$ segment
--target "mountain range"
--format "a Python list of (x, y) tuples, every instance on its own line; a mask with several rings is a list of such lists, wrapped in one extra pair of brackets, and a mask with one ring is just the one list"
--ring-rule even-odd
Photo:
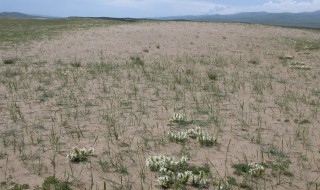
[(1, 12), (0, 15), (0, 19), (1, 17), (4, 18), (55, 18), (53, 17), (47, 16), (33, 15), (27, 14), (16, 12)]
[(239, 22), (244, 23), (263, 24), (279, 26), (296, 27), (311, 28), (315, 28), (320, 29), (320, 10), (313, 12), (291, 13), (279, 13), (257, 12), (249, 12), (241, 13), (226, 15), (221, 15), (217, 14), (215, 15), (207, 15), (185, 16), (163, 17), (157, 19), (164, 20), (183, 20), (198, 21), (221, 22)]
[[(262, 24), (279, 26), (294, 27), (311, 28), (316, 29), (320, 29), (320, 10), (313, 12), (291, 13), (279, 13), (257, 12), (247, 12), (234, 14), (224, 15), (217, 14), (213, 15), (198, 15), (176, 16), (168, 17), (152, 18), (148, 19), (165, 20), (181, 20), (196, 21), (219, 22), (245, 23)], [(11, 18), (54, 18), (49, 16), (42, 16), (32, 15), (16, 12), (0, 12), (0, 17)], [(135, 20), (134, 18), (130, 18), (130, 20)]]

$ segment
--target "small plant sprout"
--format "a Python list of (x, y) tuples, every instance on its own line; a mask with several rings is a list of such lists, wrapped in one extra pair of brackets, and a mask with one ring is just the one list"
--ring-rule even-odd
[(94, 148), (92, 148), (92, 147), (88, 149), (84, 148), (80, 148), (74, 147), (67, 156), (72, 162), (77, 162), (86, 161), (90, 155), (94, 152)]
[(183, 114), (174, 113), (170, 120), (171, 122), (180, 123), (184, 123), (188, 122), (187, 117)]

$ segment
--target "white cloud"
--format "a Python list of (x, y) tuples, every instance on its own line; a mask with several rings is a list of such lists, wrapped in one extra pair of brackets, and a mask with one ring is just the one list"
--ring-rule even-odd
[(229, 8), (222, 11), (219, 13), (226, 14), (241, 12), (255, 12), (262, 11), (278, 13), (281, 12), (294, 12), (292, 13), (299, 12), (309, 12), (313, 11), (320, 10), (320, 0), (303, 1), (293, 0), (272, 0), (260, 5), (253, 6), (233, 7)]
[(139, 17), (165, 16), (186, 15), (213, 14), (229, 14), (241, 12), (255, 12), (259, 11), (276, 12), (299, 12), (320, 10), (320, 0), (270, 0), (264, 4), (251, 6), (250, 5), (236, 6), (219, 4), (206, 0), (98, 0), (110, 8), (120, 9), (124, 9), (128, 10), (128, 16)]
[(134, 10), (137, 12), (148, 14), (144, 16), (164, 16), (185, 15), (192, 15), (205, 14), (212, 10), (222, 10), (226, 8), (226, 6), (221, 5), (202, 0), (98, 0), (107, 6), (121, 9), (122, 8)]

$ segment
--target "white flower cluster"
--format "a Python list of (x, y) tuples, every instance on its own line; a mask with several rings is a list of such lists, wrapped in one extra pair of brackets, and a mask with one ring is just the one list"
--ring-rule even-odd
[(187, 133), (183, 132), (181, 132), (175, 133), (170, 131), (169, 133), (168, 131), (168, 137), (170, 141), (177, 142), (184, 142), (186, 141), (188, 137)]
[(92, 147), (88, 149), (84, 148), (80, 148), (74, 147), (69, 153), (67, 156), (70, 160), (74, 162), (78, 162), (86, 160), (88, 157), (89, 156), (94, 152), (94, 148), (92, 148)]
[(265, 171), (265, 167), (258, 163), (249, 163), (248, 166), (250, 167), (249, 174), (252, 176), (257, 177), (261, 176), (264, 172)]
[(192, 183), (193, 185), (202, 187), (207, 185), (208, 181), (206, 175), (204, 171), (200, 171), (199, 174), (200, 175), (193, 175), (192, 178)]
[(198, 142), (202, 145), (208, 146), (212, 146), (217, 144), (217, 139), (215, 137), (211, 136), (207, 133), (200, 133), (202, 134), (197, 137)]
[(174, 113), (170, 120), (172, 122), (180, 123), (187, 122), (187, 117), (183, 114)]
[(185, 166), (188, 159), (188, 158), (183, 156), (180, 160), (181, 161), (173, 161), (175, 160), (171, 157), (163, 156), (150, 156), (146, 161), (147, 166), (153, 171), (159, 171), (166, 172), (170, 170), (171, 171), (175, 171), (177, 167)]
[(212, 146), (217, 144), (217, 140), (215, 137), (211, 136), (207, 133), (204, 133), (199, 126), (195, 129), (190, 129), (185, 132), (180, 132), (176, 133), (172, 132), (173, 131), (168, 132), (168, 137), (170, 141), (177, 142), (185, 142), (187, 139), (189, 137), (195, 139), (196, 137), (198, 141), (201, 145)]
[(202, 134), (202, 131), (200, 127), (195, 128), (197, 129), (190, 129), (186, 131), (188, 132), (186, 132), (189, 137), (194, 139), (198, 137), (198, 136)]
[(207, 177), (207, 176), (204, 171), (200, 171), (198, 175), (193, 174), (192, 171), (187, 170), (183, 172), (178, 172), (177, 170), (181, 169), (183, 167), (187, 166), (187, 162), (188, 158), (184, 156), (179, 160), (181, 161), (174, 161), (173, 157), (159, 156), (150, 156), (146, 161), (147, 166), (153, 171), (158, 171), (162, 174), (161, 175), (157, 180), (160, 184), (162, 186), (167, 188), (168, 187), (176, 182), (183, 184), (189, 183), (188, 182), (190, 178), (192, 180), (192, 184), (196, 186), (206, 186), (208, 182)]

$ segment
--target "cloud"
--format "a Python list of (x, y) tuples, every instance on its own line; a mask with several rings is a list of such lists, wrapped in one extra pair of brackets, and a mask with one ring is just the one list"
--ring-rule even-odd
[(98, 0), (106, 6), (110, 7), (114, 7), (118, 9), (126, 9), (130, 10), (128, 14), (135, 12), (134, 16), (136, 15), (144, 17), (161, 16), (189, 15), (205, 14), (209, 11), (216, 10), (221, 10), (227, 7), (222, 5), (213, 3), (209, 1), (201, 0)]
[(223, 14), (228, 14), (240, 12), (255, 12), (262, 11), (278, 13), (281, 12), (309, 12), (313, 11), (320, 10), (320, 0), (303, 1), (295, 0), (272, 0), (267, 2), (260, 5), (251, 6), (247, 6), (231, 7), (229, 9), (225, 9), (220, 12)]
[(240, 6), (239, 3), (235, 5), (230, 1), (226, 2), (220, 1), (220, 3), (213, 3), (218, 1), (202, 0), (98, 0), (110, 9), (120, 10), (130, 17), (154, 17), (165, 16), (188, 15), (211, 14), (229, 14), (243, 12), (256, 12), (260, 11), (275, 12), (303, 12), (320, 10), (320, 0), (273, 0), (265, 1), (258, 5), (255, 2), (255, 5), (245, 0)]

